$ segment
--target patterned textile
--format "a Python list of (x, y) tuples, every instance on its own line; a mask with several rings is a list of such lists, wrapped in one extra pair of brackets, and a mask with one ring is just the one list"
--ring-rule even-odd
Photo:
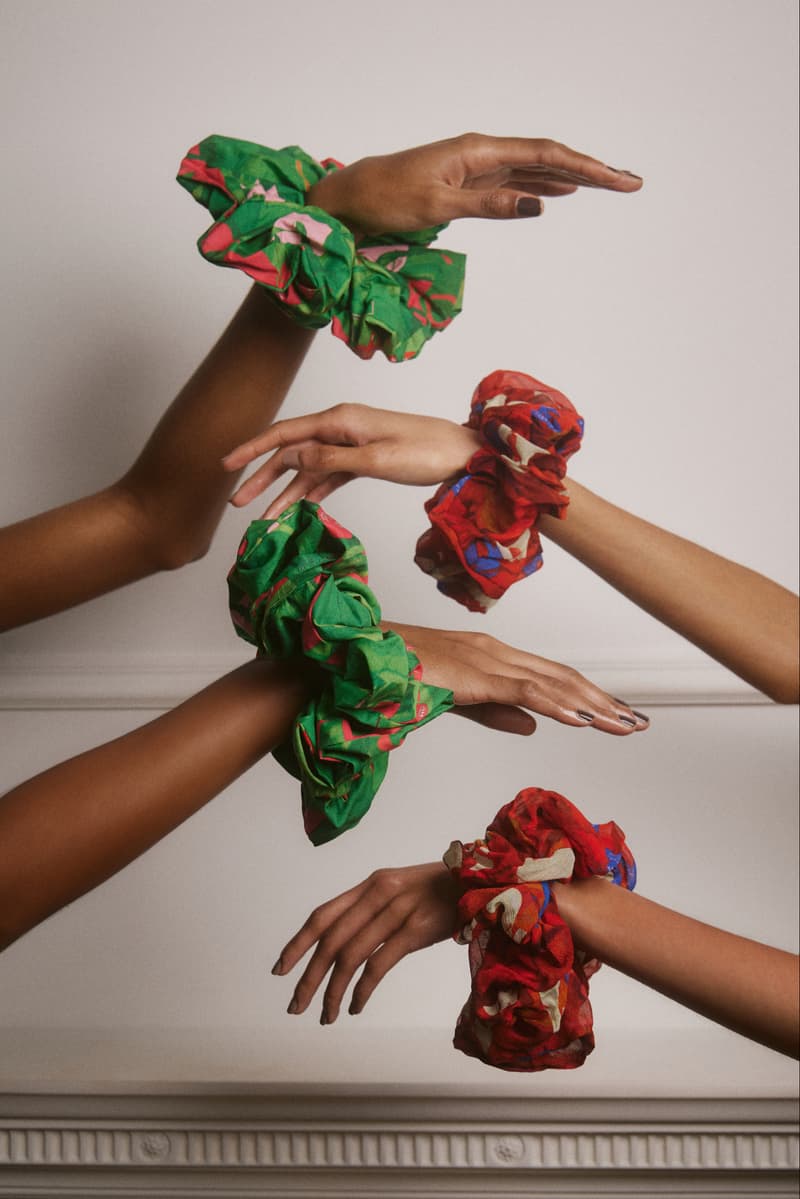
[(267, 289), (285, 312), (305, 327), (318, 328), (331, 323), (333, 333), (362, 358), (370, 358), (379, 349), (393, 362), (415, 357), (433, 334), (447, 325), (461, 310), (466, 256), (428, 247), (445, 225), (408, 233), (368, 234), (356, 246), (351, 229), (319, 208), (305, 205), (306, 192), (320, 179), (343, 165), (330, 158), (319, 163), (295, 145), (278, 150), (236, 139), (212, 135), (190, 149), (180, 165), (177, 181), (211, 212), (215, 222), (197, 241), (201, 254), (211, 263), (240, 269)]
[(481, 840), (464, 845), (454, 840), (443, 859), (465, 890), (458, 906), (459, 927), (454, 939), (468, 945), (473, 988), (457, 1022), (454, 1047), (493, 1066), (512, 1071), (535, 1071), (551, 1068), (571, 1069), (580, 1066), (594, 1047), (588, 980), (601, 964), (575, 951), (569, 929), (559, 914), (549, 882), (600, 876), (633, 891), (637, 867), (617, 824), (592, 825), (563, 795), (530, 787), (501, 809)]
[(367, 581), (367, 559), (360, 541), (315, 504), (302, 499), (289, 507), (275, 521), (256, 520), (248, 527), (228, 578), (231, 612), (236, 632), (266, 656), (281, 659), (303, 655), (320, 668), (319, 690), (297, 717), (291, 738), (273, 752), (283, 767), (300, 780), (305, 830), (315, 845), (329, 841), (357, 823), (367, 811), (386, 773), (389, 751), (402, 744), (408, 733), (454, 706), (452, 692), (424, 683), (418, 657), (397, 633), (380, 628), (381, 608)]
[(467, 427), (478, 430), (483, 442), (456, 480), (443, 483), (425, 506), (432, 526), (418, 540), (415, 557), (418, 567), (438, 580), (438, 589), (473, 611), (486, 612), (514, 582), (535, 572), (542, 564), (541, 543), (535, 526), (543, 513), (564, 518), (569, 500), (562, 483), (568, 458), (580, 448), (584, 423), (567, 397), (526, 374), (497, 370), (482, 380), (473, 394)]

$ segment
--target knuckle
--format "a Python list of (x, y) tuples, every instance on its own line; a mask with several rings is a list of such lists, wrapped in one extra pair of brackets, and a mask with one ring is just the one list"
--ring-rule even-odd
[(374, 887), (381, 895), (390, 896), (397, 894), (400, 889), (400, 879), (396, 871), (384, 867), (373, 872), (371, 876), (371, 881)]
[(483, 135), (473, 131), (462, 133), (458, 139), (462, 147), (467, 150), (477, 149), (480, 146), (484, 139)]
[(480, 205), (481, 213), (484, 217), (493, 218), (504, 217), (509, 213), (511, 199), (510, 195), (501, 191), (492, 191), (481, 194)]

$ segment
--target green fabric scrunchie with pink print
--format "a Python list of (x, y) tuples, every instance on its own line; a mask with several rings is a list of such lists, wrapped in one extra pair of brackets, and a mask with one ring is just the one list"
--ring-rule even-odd
[(370, 359), (378, 349), (392, 362), (416, 357), (433, 334), (446, 326), (461, 309), (466, 258), (461, 254), (429, 247), (444, 225), (408, 233), (368, 234), (356, 244), (352, 230), (320, 208), (305, 205), (306, 193), (315, 183), (342, 165), (332, 158), (317, 162), (296, 145), (277, 150), (246, 141), (213, 135), (191, 148), (181, 163), (177, 179), (211, 214), (215, 222), (197, 241), (201, 255), (214, 264), (241, 269), (270, 293), (282, 310), (306, 328), (319, 328), (330, 323), (335, 336), (345, 341), (358, 356)]
[(236, 632), (267, 657), (282, 659), (304, 656), (321, 669), (318, 690), (296, 718), (291, 738), (273, 752), (284, 768), (300, 780), (305, 831), (315, 845), (329, 841), (357, 823), (367, 811), (386, 773), (390, 751), (402, 744), (408, 733), (453, 707), (453, 692), (425, 683), (419, 659), (398, 633), (380, 627), (381, 607), (367, 582), (367, 559), (361, 542), (314, 503), (301, 499), (272, 521), (256, 520), (247, 529), (228, 579), (231, 613)]

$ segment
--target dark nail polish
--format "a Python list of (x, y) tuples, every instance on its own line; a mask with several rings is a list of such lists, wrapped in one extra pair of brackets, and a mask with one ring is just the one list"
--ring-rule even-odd
[(636, 717), (646, 723), (650, 724), (650, 718), (646, 715), (634, 709), (631, 709)]
[(642, 177), (628, 170), (614, 167), (610, 167), (608, 168), (618, 174), (624, 175), (641, 181)]
[(518, 216), (530, 217), (540, 215), (542, 211), (542, 206), (541, 202), (538, 198), (525, 196), (518, 199), (516, 206), (516, 212)]
[(280, 975), (283, 971), (283, 967), (280, 957), (275, 963), (271, 969), (271, 975)]
[(348, 1014), (353, 1015), (359, 1015), (362, 1009), (359, 1007), (351, 1004), (348, 1010)]
[(580, 710), (577, 710), (576, 715), (585, 721), (589, 723), (593, 723), (595, 716), (590, 713)]
[(613, 701), (626, 708), (630, 708), (630, 704), (626, 700), (619, 697), (612, 697)]
[(634, 728), (636, 725), (636, 721), (622, 715), (618, 713), (618, 718), (620, 722), (629, 727)]
[(297, 1014), (299, 1005), (297, 1001), (294, 997), (290, 1002), (287, 1009), (287, 1013), (292, 1015)]
[(320, 1025), (325, 1026), (332, 1022), (329, 1018), (327, 1014), (323, 1012), (320, 1017)]

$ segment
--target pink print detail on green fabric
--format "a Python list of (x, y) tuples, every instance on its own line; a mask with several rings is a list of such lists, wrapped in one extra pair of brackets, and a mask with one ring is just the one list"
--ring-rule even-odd
[(334, 334), (362, 358), (371, 358), (378, 349), (392, 362), (416, 357), (433, 334), (446, 326), (461, 309), (466, 256), (429, 247), (444, 225), (408, 233), (370, 234), (356, 247), (351, 229), (319, 208), (305, 205), (306, 192), (325, 175), (342, 167), (334, 158), (317, 162), (296, 145), (277, 150), (237, 139), (211, 135), (189, 150), (180, 167), (177, 181), (210, 211), (215, 223), (197, 241), (201, 255), (214, 264), (241, 269), (265, 288), (290, 316), (305, 327), (319, 328), (330, 323)]
[(300, 780), (305, 829), (314, 844), (326, 843), (357, 823), (367, 811), (387, 771), (389, 752), (403, 743), (409, 732), (453, 707), (453, 692), (424, 683), (420, 661), (397, 633), (380, 628), (381, 609), (368, 584), (367, 559), (360, 541), (315, 504), (302, 499), (289, 507), (274, 521), (256, 520), (248, 527), (228, 578), (231, 614), (237, 633), (268, 657), (283, 659), (304, 656), (320, 668), (319, 689), (296, 719), (291, 739), (273, 751), (282, 766)]

